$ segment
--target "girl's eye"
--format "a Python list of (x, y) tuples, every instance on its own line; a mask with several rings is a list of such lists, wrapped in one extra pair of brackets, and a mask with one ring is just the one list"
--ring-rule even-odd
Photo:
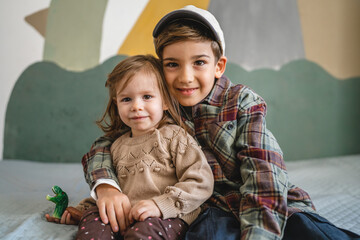
[(122, 102), (129, 102), (131, 99), (128, 97), (124, 97), (126, 98), (122, 98), (121, 101)]
[(153, 97), (150, 95), (144, 95), (144, 99), (147, 100), (151, 99)]
[(205, 63), (205, 61), (201, 60), (197, 60), (196, 62), (195, 60), (195, 65), (200, 66), (204, 65)]

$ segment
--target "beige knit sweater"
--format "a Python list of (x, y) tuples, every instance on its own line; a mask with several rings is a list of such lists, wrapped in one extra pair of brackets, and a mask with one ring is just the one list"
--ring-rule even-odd
[(132, 205), (141, 200), (151, 199), (156, 203), (160, 210), (164, 219), (179, 217), (189, 224), (194, 221), (200, 212), (200, 205), (210, 197), (213, 191), (213, 175), (210, 167), (204, 155), (196, 141), (180, 127), (176, 125), (168, 124), (150, 133), (142, 136), (132, 137), (127, 133), (120, 137), (112, 144), (111, 151), (114, 166), (116, 170), (122, 192), (127, 195)]

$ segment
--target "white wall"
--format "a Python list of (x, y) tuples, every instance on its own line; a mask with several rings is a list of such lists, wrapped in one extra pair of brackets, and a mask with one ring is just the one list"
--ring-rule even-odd
[(1, 0), (0, 3), (0, 58), (0, 67), (1, 65), (0, 77), (0, 152), (1, 160), (3, 155), (3, 145), (5, 117), (7, 105), (13, 88), (19, 76), (29, 65), (42, 60), (44, 38), (31, 26), (25, 21), (25, 17), (50, 6), (50, 0), (38, 0), (34, 1), (22, 0)]
[(109, 0), (107, 6), (104, 16), (103, 28), (101, 45), (100, 52), (100, 64), (106, 60), (110, 57), (115, 55), (118, 51), (121, 45), (136, 22), (149, 0), (139, 0), (135, 1), (119, 0)]

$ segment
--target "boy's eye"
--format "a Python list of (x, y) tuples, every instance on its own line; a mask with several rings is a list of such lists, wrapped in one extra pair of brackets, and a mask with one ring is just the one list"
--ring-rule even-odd
[(169, 62), (165, 64), (165, 67), (168, 67), (173, 68), (178, 66), (178, 64), (174, 62)]
[(144, 98), (146, 100), (148, 100), (152, 98), (152, 96), (150, 95), (144, 95), (143, 99)]
[(196, 60), (194, 64), (198, 66), (201, 66), (205, 64), (205, 61), (201, 60), (197, 60), (197, 62)]
[(126, 98), (123, 98), (119, 101), (124, 102), (128, 102), (132, 99), (128, 97), (124, 97)]

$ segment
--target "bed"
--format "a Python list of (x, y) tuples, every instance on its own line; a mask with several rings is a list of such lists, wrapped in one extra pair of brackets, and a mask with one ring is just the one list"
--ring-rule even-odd
[[(47, 163), (19, 160), (2, 160), (0, 164), (0, 239), (73, 239), (77, 230), (77, 226), (62, 225), (46, 222), (44, 214), (53, 212), (54, 204), (46, 200), (46, 194), (52, 194), (51, 187), (56, 184), (69, 194), (69, 205), (75, 205), (82, 199), (89, 196), (89, 189), (84, 180), (81, 163)], [(310, 193), (318, 212), (339, 227), (353, 231), (360, 234), (360, 155), (351, 155), (339, 157), (306, 160), (287, 162), (289, 177), (292, 182)]]

